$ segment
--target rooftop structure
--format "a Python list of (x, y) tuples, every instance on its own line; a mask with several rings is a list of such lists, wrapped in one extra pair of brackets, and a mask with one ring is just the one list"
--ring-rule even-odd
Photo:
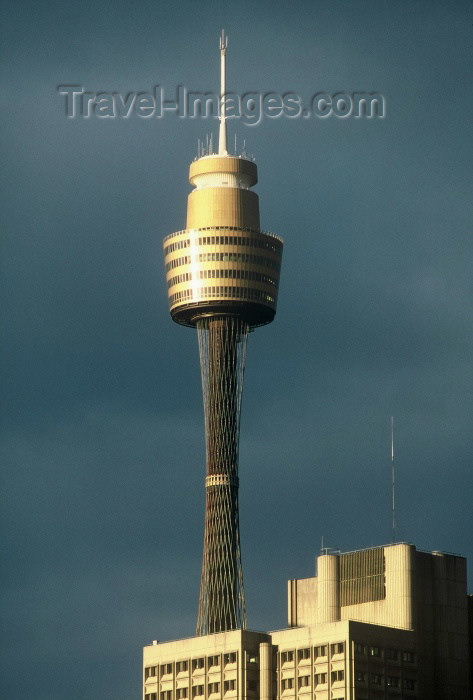
[(146, 646), (144, 650), (143, 700), (306, 700), (403, 700), (410, 698), (424, 700), (470, 700), (468, 606), (470, 601), (466, 589), (466, 560), (458, 555), (420, 552), (411, 544), (401, 543), (347, 553), (322, 555), (317, 558), (317, 575), (312, 578), (288, 581), (288, 629), (269, 632), (235, 631)]

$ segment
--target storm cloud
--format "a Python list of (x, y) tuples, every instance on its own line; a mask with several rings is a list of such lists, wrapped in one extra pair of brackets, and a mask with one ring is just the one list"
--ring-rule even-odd
[(250, 628), (263, 630), (285, 627), (286, 579), (311, 575), (320, 544), (345, 551), (391, 542), (390, 419), (395, 420), (396, 538), (426, 550), (439, 549), (473, 557), (471, 517), (473, 295), (471, 90), (464, 85), (471, 72), (472, 13), (467, 3), (408, 2), (238, 3), (238, 5), (99, 1), (6, 4), (2, 32), (2, 225), (2, 579), (2, 696), (9, 700), (127, 700), (141, 697), (141, 648), (145, 643), (194, 635), (203, 537), (205, 447), (196, 333), (173, 324), (168, 313), (161, 245), (164, 236), (185, 226), (188, 165), (197, 154), (197, 140), (218, 132), (215, 120), (167, 114), (161, 118), (68, 118), (59, 85), (78, 85), (94, 93), (150, 92), (159, 84), (171, 98), (179, 85), (201, 92), (218, 90), (218, 36), (223, 26), (229, 35), (227, 84), (232, 93), (296, 93), (308, 103), (315, 93), (378, 92), (386, 98), (384, 118), (263, 118), (257, 127), (229, 119), (229, 143), (256, 156), (262, 228), (282, 235), (285, 243), (278, 311), (273, 324), (250, 335), (243, 398), (240, 457), (242, 553)]

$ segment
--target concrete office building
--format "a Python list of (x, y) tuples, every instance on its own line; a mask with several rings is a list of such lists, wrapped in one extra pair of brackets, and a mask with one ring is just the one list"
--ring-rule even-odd
[[(197, 328), (202, 372), (206, 434), (206, 503), (204, 549), (196, 637), (163, 643), (154, 642), (144, 648), (143, 700), (370, 700), (414, 698), (425, 700), (470, 700), (468, 653), (468, 620), (465, 559), (457, 555), (419, 552), (412, 544), (395, 544), (348, 553), (325, 553), (317, 558), (317, 573), (313, 578), (288, 581), (288, 628), (268, 633), (247, 630), (240, 553), (238, 515), (238, 450), (240, 403), (247, 334), (254, 328), (271, 322), (275, 314), (282, 252), (281, 238), (260, 230), (258, 197), (251, 189), (257, 182), (256, 165), (244, 155), (229, 155), (227, 147), (224, 107), (221, 112), (218, 153), (214, 153), (211, 146), (191, 164), (189, 178), (193, 191), (189, 194), (186, 229), (169, 235), (163, 242), (171, 316), (176, 323)], [(221, 67), (221, 99), (225, 93), (225, 55), (227, 43), (223, 33), (220, 43)]]
[(144, 700), (309, 700), (372, 700), (410, 698), (426, 700), (466, 700), (470, 699), (468, 607), (465, 558), (451, 554), (420, 552), (413, 545), (401, 543), (342, 554), (323, 554), (317, 558), (317, 575), (312, 578), (288, 581), (288, 628), (267, 633), (239, 630), (146, 646), (144, 650)]

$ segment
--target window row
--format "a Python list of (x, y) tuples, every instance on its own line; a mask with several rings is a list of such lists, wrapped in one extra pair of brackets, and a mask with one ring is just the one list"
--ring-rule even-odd
[(382, 647), (366, 645), (361, 643), (355, 643), (354, 648), (356, 654), (365, 655), (376, 658), (385, 658), (391, 661), (399, 661), (401, 658), (403, 662), (414, 663), (415, 659), (415, 655), (414, 652), (406, 650), (403, 651), (396, 649), (389, 648), (385, 650)]
[[(192, 699), (204, 697), (205, 692), (205, 688), (203, 684), (192, 686), (191, 691)], [(225, 694), (236, 691), (237, 683), (236, 679), (225, 680), (223, 689)], [(189, 696), (189, 688), (176, 688), (175, 695), (176, 700), (188, 700)], [(207, 690), (208, 696), (215, 694), (220, 695), (220, 682), (213, 682), (208, 684)], [(159, 693), (159, 700), (172, 700), (172, 690), (164, 690)], [(158, 700), (158, 693), (149, 693), (145, 695), (146, 700)], [(248, 681), (248, 690), (254, 690), (258, 688), (253, 687), (254, 681)]]
[[(275, 261), (267, 257), (246, 253), (224, 252), (211, 252), (207, 253), (199, 253), (197, 256), (197, 262), (233, 262), (254, 264), (267, 267), (278, 270), (280, 269), (280, 260)], [(193, 258), (187, 255), (169, 261), (166, 265), (166, 272), (177, 267), (190, 264)]]
[(177, 250), (188, 248), (192, 245), (204, 246), (213, 245), (228, 245), (243, 246), (269, 250), (279, 253), (282, 248), (282, 244), (275, 240), (267, 240), (253, 237), (227, 236), (205, 236), (195, 239), (185, 238), (170, 244), (164, 248), (164, 252), (165, 256)]
[(250, 301), (259, 301), (265, 303), (275, 303), (275, 298), (262, 290), (229, 286), (220, 286), (216, 287), (202, 287), (197, 290), (196, 298), (194, 298), (194, 291), (190, 289), (183, 290), (170, 295), (169, 298), (171, 304), (178, 303), (185, 301), (199, 301), (205, 298), (220, 298), (241, 299)]
[(273, 237), (278, 240), (281, 238), (275, 234), (266, 231), (262, 231), (249, 227), (243, 227), (223, 225), (218, 226), (213, 226), (201, 227), (190, 229), (185, 229), (178, 231), (172, 233), (167, 236), (165, 240), (171, 239), (177, 236), (181, 235), (187, 231), (191, 230), (195, 232), (208, 231), (241, 231), (249, 233), (262, 233)]
[[(415, 679), (403, 678), (401, 684), (401, 678), (398, 676), (387, 675), (386, 678), (386, 686), (392, 688), (398, 688), (402, 686), (403, 689), (415, 690)], [(383, 675), (376, 673), (369, 673), (362, 671), (355, 671), (355, 682), (365, 683), (368, 682), (373, 685), (383, 685)]]
[[(224, 694), (230, 693), (237, 690), (237, 679), (229, 679), (224, 681), (223, 686), (223, 690)], [(216, 694), (220, 694), (221, 684), (220, 682), (209, 682), (207, 685), (207, 691), (208, 695)], [(191, 689), (192, 693), (192, 698), (203, 697), (204, 695), (205, 688), (204, 684), (194, 685)], [(188, 698), (188, 688), (182, 688), (176, 690), (176, 697), (178, 700)], [(257, 680), (247, 680), (247, 689), (251, 691), (257, 690)], [(167, 699), (162, 700), (171, 700), (171, 696)], [(172, 691), (164, 691), (170, 693)]]
[[(383, 675), (376, 673), (367, 673), (363, 671), (355, 671), (355, 681), (364, 683), (368, 682), (373, 685), (383, 685)], [(345, 681), (344, 669), (330, 671), (330, 680), (331, 684)], [(401, 685), (401, 677), (390, 675), (386, 677), (386, 686), (392, 688), (399, 688)], [(314, 674), (314, 687), (320, 685), (327, 684), (329, 674), (326, 672)], [(295, 687), (295, 678), (286, 678), (281, 681), (282, 691), (291, 690)], [(297, 678), (297, 688), (299, 690), (310, 685), (310, 675)], [(402, 681), (402, 688), (413, 690), (415, 689), (415, 679), (405, 678)]]
[[(344, 681), (344, 669), (331, 671), (330, 676), (330, 680), (332, 684), (340, 681)], [(316, 686), (327, 683), (328, 673), (326, 672), (314, 674), (314, 686)], [(297, 677), (297, 689), (300, 690), (303, 688), (310, 686), (310, 675)], [(295, 685), (295, 678), (284, 678), (281, 682), (282, 691), (294, 689)]]
[[(328, 651), (330, 648), (330, 654), (333, 656), (337, 654), (343, 654), (345, 649), (345, 642), (340, 642), (327, 645), (320, 645), (313, 648), (314, 659), (318, 659), (320, 657), (327, 657)], [(281, 665), (288, 663), (294, 663), (296, 656), (296, 652), (292, 650), (288, 651), (281, 652)], [(311, 648), (297, 649), (297, 661), (300, 662), (311, 659)]]
[[(211, 279), (216, 278), (239, 279), (257, 281), (269, 284), (275, 287), (277, 286), (276, 280), (265, 275), (257, 272), (247, 270), (235, 269), (203, 269), (205, 270), (199, 270), (198, 276), (194, 279)], [(187, 272), (175, 276), (168, 281), (168, 288), (180, 283), (192, 281), (193, 277), (193, 272)]]
[[(159, 667), (159, 677), (161, 678), (166, 675), (169, 675), (173, 673), (173, 663), (169, 662), (164, 664), (145, 667), (145, 679), (157, 676)], [(175, 668), (176, 674), (188, 672), (189, 668), (189, 660), (175, 662)], [(233, 664), (237, 662), (237, 652), (223, 653), (223, 661), (224, 665)], [(191, 666), (192, 671), (206, 668), (205, 667), (205, 657), (192, 659)], [(215, 666), (220, 666), (220, 655), (216, 655), (207, 657), (207, 668), (209, 669)]]
[[(209, 682), (207, 686), (207, 691), (208, 695), (218, 694), (219, 695), (221, 691), (221, 686), (220, 682)], [(223, 690), (224, 694), (231, 692), (236, 690), (236, 679), (225, 680), (223, 686)], [(192, 686), (192, 698), (201, 697), (204, 695), (204, 684)], [(187, 698), (187, 695), (184, 695), (183, 698)], [(188, 689), (180, 689), (186, 691)]]

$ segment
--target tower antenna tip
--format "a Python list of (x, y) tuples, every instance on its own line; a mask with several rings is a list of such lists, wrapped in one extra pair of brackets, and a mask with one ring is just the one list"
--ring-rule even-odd
[(226, 30), (222, 29), (220, 39), (220, 50), (225, 50), (227, 47), (228, 38), (225, 35), (225, 31)]
[(226, 61), (226, 56), (227, 38), (223, 29), (222, 30), (220, 40), (220, 63), (221, 67), (220, 88), (220, 115), (219, 140), (218, 155), (227, 155), (227, 144), (226, 121), (225, 106), (226, 80), (225, 73), (226, 69), (225, 65)]

